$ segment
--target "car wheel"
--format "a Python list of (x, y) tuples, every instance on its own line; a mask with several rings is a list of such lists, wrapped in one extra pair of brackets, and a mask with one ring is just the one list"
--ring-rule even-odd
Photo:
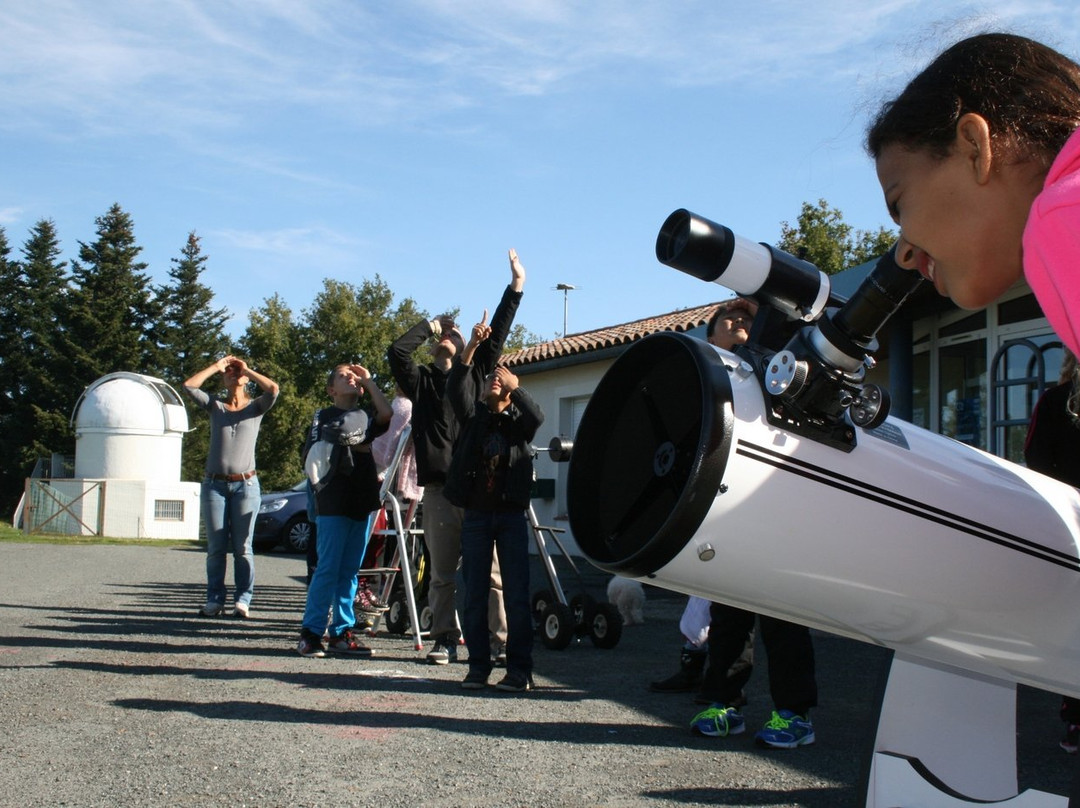
[(288, 521), (284, 530), (284, 542), (287, 549), (292, 552), (304, 553), (311, 542), (315, 540), (315, 525), (307, 520), (305, 514), (298, 514)]

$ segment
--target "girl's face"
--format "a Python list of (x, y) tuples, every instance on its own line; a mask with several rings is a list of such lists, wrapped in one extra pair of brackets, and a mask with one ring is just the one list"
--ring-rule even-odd
[(901, 230), (896, 256), (901, 267), (916, 270), (933, 283), (939, 294), (950, 297), (962, 309), (982, 309), (1005, 292), (1022, 274), (1022, 233), (1032, 198), (1020, 201), (1010, 183), (1000, 175), (1000, 166), (990, 167), (985, 155), (980, 158), (977, 144), (964, 141), (964, 146), (955, 146), (944, 160), (894, 144), (882, 148), (876, 166), (888, 209)]

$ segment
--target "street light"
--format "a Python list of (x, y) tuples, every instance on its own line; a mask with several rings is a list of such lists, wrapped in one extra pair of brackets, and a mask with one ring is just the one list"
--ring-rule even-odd
[(568, 304), (568, 292), (577, 288), (577, 287), (571, 284), (563, 283), (558, 283), (555, 289), (564, 292), (564, 313), (563, 332), (562, 336), (565, 338), (567, 334)]

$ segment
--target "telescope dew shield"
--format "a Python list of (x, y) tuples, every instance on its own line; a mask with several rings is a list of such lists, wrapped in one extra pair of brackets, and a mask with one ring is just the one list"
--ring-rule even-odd
[(602, 378), (583, 413), (568, 470), (568, 509), (574, 538), (593, 564), (611, 573), (642, 577), (667, 564), (683, 547), (712, 506), (727, 463), (733, 419), (731, 386), (727, 371), (712, 345), (677, 333), (648, 336), (622, 354)]

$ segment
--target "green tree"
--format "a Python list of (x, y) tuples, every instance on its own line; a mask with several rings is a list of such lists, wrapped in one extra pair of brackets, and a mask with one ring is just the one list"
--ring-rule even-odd
[[(168, 283), (156, 291), (161, 318), (157, 330), (161, 351), (161, 366), (157, 372), (164, 380), (177, 387), (186, 379), (231, 351), (230, 342), (223, 328), (228, 318), (226, 308), (213, 308), (214, 292), (200, 280), (209, 258), (202, 254), (199, 239), (193, 230), (189, 234), (179, 258), (172, 258)], [(203, 475), (209, 442), (209, 430), (195, 429), (184, 438), (182, 457), (182, 479), (197, 480)], [(195, 426), (201, 413), (188, 396), (183, 396), (190, 425)]]
[(24, 417), (28, 417), (33, 439), (28, 442), (29, 451), (23, 459), (25, 464), (69, 447), (72, 439), (69, 421), (74, 400), (81, 391), (73, 390), (69, 381), (72, 371), (71, 361), (62, 351), (62, 334), (57, 329), (71, 294), (66, 261), (62, 260), (60, 243), (52, 220), (41, 220), (34, 225), (23, 248), (22, 272), (26, 291), (21, 303), (22, 347), (26, 363), (23, 389), (25, 397)]
[(80, 242), (79, 261), (73, 262), (73, 286), (64, 320), (64, 349), (74, 362), (72, 383), (78, 392), (103, 375), (114, 371), (153, 372), (161, 365), (159, 348), (155, 332), (159, 321), (159, 307), (153, 295), (146, 264), (137, 260), (142, 248), (136, 244), (131, 216), (115, 204), (104, 215), (96, 219), (96, 240), (91, 243)]
[(831, 275), (884, 253), (898, 236), (884, 227), (875, 232), (857, 231), (843, 221), (842, 213), (837, 209), (831, 208), (824, 199), (819, 199), (816, 206), (804, 201), (795, 227), (786, 222), (781, 222), (781, 236), (776, 247), (812, 263), (825, 273)]
[(543, 337), (529, 330), (522, 324), (518, 323), (513, 325), (508, 334), (504, 346), (504, 353), (508, 353), (519, 350), (526, 347), (539, 344), (545, 341)]
[(317, 387), (322, 389), (327, 372), (339, 362), (357, 361), (371, 372), (386, 394), (392, 394), (393, 384), (386, 358), (386, 351), (392, 341), (427, 314), (419, 310), (411, 297), (393, 307), (393, 292), (377, 274), (373, 280), (365, 279), (359, 287), (343, 282), (326, 279), (311, 308), (305, 310), (305, 341), (304, 360), (308, 367), (306, 376), (298, 376), (298, 386), (302, 389)]
[(265, 489), (289, 487), (302, 477), (299, 450), (314, 411), (328, 404), (325, 392), (327, 374), (337, 363), (357, 361), (367, 367), (387, 393), (393, 385), (385, 357), (388, 345), (421, 318), (427, 317), (410, 298), (394, 303), (392, 291), (378, 275), (374, 280), (364, 280), (359, 286), (326, 278), (311, 307), (304, 310), (302, 322), (296, 322), (289, 307), (277, 296), (267, 299), (261, 309), (251, 311), (249, 326), (241, 340), (240, 352), (261, 371), (279, 383), (281, 389), (276, 407), (264, 418), (257, 451), (261, 480)]
[(14, 507), (23, 489), (23, 481), (40, 457), (48, 458), (53, 452), (70, 452), (72, 436), (69, 424), (70, 410), (78, 393), (70, 388), (70, 363), (59, 348), (58, 320), (65, 307), (69, 289), (65, 262), (60, 259), (60, 248), (54, 225), (50, 220), (41, 220), (34, 225), (22, 249), (23, 261), (15, 262), (8, 258), (10, 251), (5, 237), (0, 245), (0, 423), (0, 504), (5, 512)]
[(19, 428), (15, 414), (20, 398), (22, 379), (19, 358), (20, 334), (21, 330), (18, 320), (19, 301), (24, 289), (19, 264), (9, 258), (11, 252), (5, 230), (0, 226), (0, 506), (6, 514), (17, 504), (21, 481), (20, 444), (24, 430)]
[(303, 430), (319, 400), (298, 389), (296, 380), (302, 366), (303, 329), (294, 319), (292, 311), (279, 294), (264, 300), (262, 307), (249, 311), (249, 324), (235, 351), (253, 367), (279, 384), (279, 396), (276, 405), (263, 419), (256, 451), (256, 458), (260, 473), (260, 482), (264, 491), (279, 490), (290, 487), (302, 477), (299, 452)]

